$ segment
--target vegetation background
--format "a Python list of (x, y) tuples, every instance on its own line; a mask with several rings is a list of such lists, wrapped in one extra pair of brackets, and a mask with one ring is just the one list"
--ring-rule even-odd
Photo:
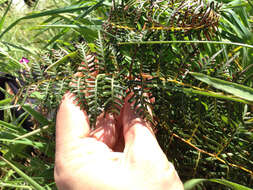
[[(88, 110), (93, 125), (97, 115), (104, 110), (117, 113), (122, 105), (120, 97), (125, 96), (127, 88), (134, 92), (132, 99), (142, 107), (135, 110), (148, 120), (147, 106), (152, 106), (157, 138), (169, 160), (173, 162), (181, 178), (185, 183), (185, 189), (249, 189), (253, 187), (253, 88), (253, 35), (252, 31), (253, 13), (253, 3), (249, 0), (176, 0), (172, 1), (144, 0), (115, 1), (103, 0), (77, 1), (67, 0), (61, 1), (53, 0), (32, 2), (27, 0), (29, 7), (16, 11), (11, 1), (0, 0), (0, 82), (1, 86), (0, 115), (0, 189), (56, 189), (53, 174), (54, 162), (55, 114), (62, 96), (66, 90), (70, 90), (77, 95), (83, 107)], [(145, 93), (156, 99), (155, 103), (150, 105)], [(82, 91), (85, 87), (90, 89), (89, 97)], [(76, 77), (75, 72), (82, 72), (82, 76)], [(69, 82), (76, 82), (75, 86), (69, 86)], [(92, 75), (93, 71), (99, 71), (97, 76)]]

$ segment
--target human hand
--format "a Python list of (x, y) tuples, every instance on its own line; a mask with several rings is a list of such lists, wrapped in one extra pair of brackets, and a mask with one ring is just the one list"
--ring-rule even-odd
[[(90, 130), (87, 113), (73, 103), (73, 95), (67, 93), (64, 97), (58, 111), (56, 125), (56, 148), (55, 169), (54, 174), (57, 187), (61, 190), (141, 190), (182, 190), (183, 186), (172, 163), (169, 162), (159, 146), (153, 133), (147, 122), (137, 116), (132, 109), (126, 98), (120, 119), (123, 128), (117, 123), (113, 115), (99, 116), (97, 120), (96, 129), (93, 131)], [(122, 153), (114, 151), (122, 149)]]

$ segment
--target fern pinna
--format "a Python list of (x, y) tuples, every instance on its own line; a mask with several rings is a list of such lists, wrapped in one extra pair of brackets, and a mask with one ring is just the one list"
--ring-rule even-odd
[[(152, 120), (157, 132), (158, 140), (168, 156), (174, 163), (183, 179), (188, 179), (198, 175), (198, 177), (229, 177), (245, 184), (250, 183), (250, 179), (252, 164), (252, 143), (247, 130), (246, 116), (240, 114), (244, 112), (248, 118), (253, 118), (248, 108), (231, 97), (233, 101), (223, 98), (225, 94), (195, 79), (188, 73), (193, 71), (239, 83), (245, 79), (243, 73), (237, 77), (233, 77), (231, 73), (237, 72), (238, 68), (222, 61), (233, 46), (224, 47), (218, 44), (198, 43), (198, 41), (218, 41), (221, 37), (219, 25), (222, 9), (222, 5), (214, 1), (196, 0), (173, 0), (169, 1), (151, 0), (142, 0), (138, 1), (128, 0), (130, 1), (115, 2), (103, 27), (98, 33), (96, 42), (88, 42), (84, 40), (75, 43), (70, 47), (62, 47), (44, 54), (39, 62), (33, 62), (28, 70), (20, 72), (20, 77), (25, 83), (16, 97), (16, 101), (22, 106), (27, 98), (32, 99), (38, 110), (53, 118), (60, 101), (62, 96), (67, 90), (76, 94), (77, 103), (88, 112), (92, 127), (96, 122), (96, 118), (101, 112), (105, 111), (118, 114), (123, 104), (123, 99), (127, 92), (134, 92), (130, 101), (135, 101), (135, 111), (147, 119)], [(153, 120), (147, 110), (148, 106), (152, 107)], [(176, 43), (179, 41), (194, 41), (190, 43)], [(156, 99), (154, 103), (149, 102), (150, 98)], [(246, 175), (233, 175), (242, 172)], [(213, 95), (205, 95), (209, 93)]]

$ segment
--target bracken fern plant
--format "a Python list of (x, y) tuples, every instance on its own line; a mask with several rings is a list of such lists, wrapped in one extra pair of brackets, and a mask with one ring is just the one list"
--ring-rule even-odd
[[(50, 16), (41, 26), (47, 29), (63, 28), (54, 38), (49, 40), (39, 58), (32, 60), (30, 64), (25, 66), (14, 74), (18, 77), (19, 92), (11, 98), (13, 106), (22, 108), (33, 116), (38, 126), (35, 130), (43, 130), (42, 126), (46, 127), (54, 125), (56, 111), (62, 97), (66, 91), (74, 92), (78, 104), (87, 111), (92, 127), (96, 122), (96, 117), (104, 111), (119, 114), (120, 110), (123, 105), (123, 99), (127, 93), (133, 92), (130, 101), (135, 102), (133, 107), (137, 114), (152, 122), (159, 142), (169, 160), (173, 162), (183, 181), (195, 178), (200, 178), (185, 183), (186, 190), (197, 184), (196, 189), (249, 189), (244, 186), (253, 187), (252, 179), (253, 171), (252, 129), (253, 119), (253, 93), (252, 84), (253, 68), (251, 63), (253, 59), (252, 46), (253, 37), (249, 14), (252, 13), (252, 5), (247, 1), (237, 1), (173, 0), (169, 1), (151, 0), (128, 1), (96, 2), (78, 2), (71, 7), (56, 9), (57, 13), (72, 12), (77, 13), (57, 16), (48, 11), (33, 14), (33, 17)], [(46, 157), (45, 162), (53, 157), (44, 148), (40, 148), (41, 144), (37, 144), (31, 153)], [(205, 178), (222, 185), (218, 186), (211, 183), (203, 183)], [(152, 108), (152, 118), (148, 111), (148, 107)], [(41, 135), (41, 143), (46, 136)], [(10, 141), (11, 136), (2, 141)], [(2, 108), (11, 108), (8, 104)], [(31, 15), (22, 19), (30, 19)], [(105, 7), (101, 10), (102, 3)], [(67, 42), (66, 38), (72, 39)], [(102, 20), (97, 19), (99, 15)], [(151, 103), (152, 97), (155, 101)], [(0, 36), (4, 35), (5, 31)]]

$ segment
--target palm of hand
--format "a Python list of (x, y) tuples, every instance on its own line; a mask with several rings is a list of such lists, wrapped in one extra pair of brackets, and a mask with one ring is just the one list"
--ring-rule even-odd
[[(154, 190), (167, 189), (183, 189), (181, 182), (172, 164), (167, 159), (160, 148), (155, 138), (148, 128), (147, 124), (141, 119), (136, 117), (128, 104), (125, 103), (122, 120), (123, 130), (116, 129), (116, 123), (112, 115), (108, 115), (105, 117), (98, 117), (97, 130), (90, 132), (87, 114), (79, 109), (79, 107), (74, 105), (71, 98), (71, 95), (67, 94), (62, 102), (57, 116), (56, 137), (56, 152), (55, 175), (56, 183), (59, 189), (72, 189), (113, 190), (146, 189)], [(123, 139), (118, 137), (120, 131), (124, 136), (125, 146), (123, 152), (114, 152), (115, 149), (119, 149)]]

